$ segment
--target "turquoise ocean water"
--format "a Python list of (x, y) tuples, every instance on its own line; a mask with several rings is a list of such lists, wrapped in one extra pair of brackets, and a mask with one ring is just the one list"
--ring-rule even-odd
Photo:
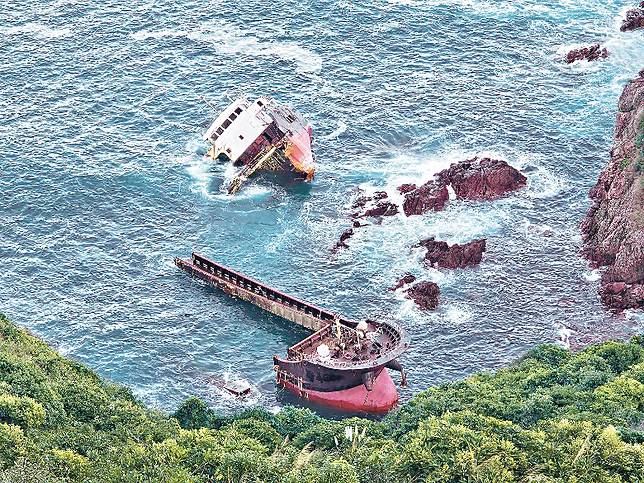
[[(540, 341), (585, 340), (642, 330), (642, 315), (610, 316), (596, 299), (597, 275), (578, 256), (580, 241), (578, 226), (590, 204), (586, 195), (608, 158), (618, 97), (625, 83), (644, 67), (644, 32), (619, 33), (619, 22), (630, 2), (529, 0), (331, 1), (47, 1), (38, 3), (8, 0), (0, 8), (0, 310), (71, 357), (132, 388), (146, 402), (170, 410), (189, 394), (197, 394), (224, 411), (252, 404), (275, 407), (285, 400), (273, 385), (272, 354), (282, 354), (305, 333), (191, 280), (173, 266), (172, 259), (196, 250), (288, 292), (354, 318), (383, 317), (398, 320), (412, 335), (412, 347), (402, 360), (409, 373), (410, 386), (402, 392), (404, 399), (429, 385), (506, 365)], [(221, 188), (232, 175), (231, 167), (207, 161), (201, 135), (216, 113), (201, 98), (222, 108), (239, 94), (273, 96), (299, 110), (313, 124), (319, 170), (313, 184), (286, 186), (259, 179), (231, 198)], [(360, 230), (347, 249), (334, 254), (329, 250), (348, 223), (349, 206), (358, 189), (391, 191), (402, 182), (422, 182), (450, 163), (478, 154), (500, 157), (524, 171), (530, 183), (521, 193), (490, 203), (453, 202), (444, 212), (409, 218), (400, 215)], [(486, 236), (489, 249), (479, 269), (441, 272), (422, 268), (414, 242), (431, 235), (452, 243)], [(438, 310), (424, 313), (387, 288), (407, 271), (440, 284), (443, 296)], [(600, 41), (612, 52), (605, 62), (565, 64), (560, 59), (571, 47)], [(255, 389), (251, 398), (241, 403), (220, 391), (221, 380), (246, 379)]]

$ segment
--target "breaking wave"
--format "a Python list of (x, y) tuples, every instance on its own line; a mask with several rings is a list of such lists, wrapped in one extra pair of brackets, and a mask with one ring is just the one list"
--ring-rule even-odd
[(20, 26), (12, 27), (0, 27), (0, 33), (8, 36), (24, 34), (31, 34), (37, 37), (51, 39), (67, 37), (72, 33), (70, 28), (53, 28), (43, 24), (31, 22)]
[(262, 57), (272, 57), (291, 62), (296, 65), (297, 72), (304, 73), (318, 73), (322, 67), (322, 59), (320, 55), (293, 42), (269, 41), (263, 41), (248, 32), (228, 24), (217, 24), (217, 29), (204, 28), (189, 31), (168, 29), (155, 31), (143, 30), (130, 34), (133, 39), (140, 41), (151, 39), (156, 40), (166, 38), (186, 38), (194, 41), (205, 42), (213, 46), (216, 52), (233, 56), (239, 54)]

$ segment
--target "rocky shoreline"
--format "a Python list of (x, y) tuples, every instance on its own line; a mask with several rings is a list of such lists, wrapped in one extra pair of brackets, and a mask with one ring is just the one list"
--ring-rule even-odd
[(619, 310), (644, 307), (644, 68), (637, 78), (629, 82), (625, 87), (619, 101), (613, 147), (608, 164), (601, 173), (597, 184), (589, 191), (593, 204), (581, 226), (584, 245), (583, 254), (596, 267), (604, 267), (599, 293), (603, 303), (612, 309)]
[[(403, 196), (402, 211), (406, 217), (421, 215), (431, 211), (442, 211), (451, 200), (492, 201), (527, 186), (527, 178), (519, 171), (502, 160), (475, 157), (456, 163), (434, 175), (423, 184), (407, 183), (400, 186), (396, 190)], [(461, 245), (457, 244), (449, 245), (445, 242), (430, 237), (413, 246), (427, 248), (424, 260), (426, 266), (441, 269), (455, 269), (473, 267), (480, 263), (486, 248), (486, 239), (471, 241)], [(369, 225), (360, 221), (370, 219), (379, 224), (383, 217), (398, 215), (401, 211), (398, 205), (391, 201), (386, 191), (377, 191), (370, 195), (360, 194), (351, 206), (353, 212), (350, 216), (354, 224), (342, 233), (331, 252), (350, 247), (347, 242), (358, 228)], [(423, 310), (436, 308), (439, 302), (440, 289), (437, 284), (427, 281), (419, 281), (414, 285), (404, 290), (406, 297), (411, 299)], [(417, 277), (408, 273), (401, 277), (391, 290), (396, 291), (415, 282)]]

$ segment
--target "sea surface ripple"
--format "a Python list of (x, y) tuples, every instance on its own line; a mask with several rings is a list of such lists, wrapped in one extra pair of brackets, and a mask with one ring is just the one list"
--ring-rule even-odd
[[(304, 336), (300, 329), (193, 281), (174, 267), (172, 260), (196, 250), (300, 297), (355, 318), (380, 316), (397, 320), (412, 334), (412, 347), (402, 360), (410, 375), (404, 399), (427, 386), (505, 365), (536, 344), (573, 336), (587, 341), (607, 332), (626, 335), (644, 326), (640, 313), (614, 317), (597, 302), (597, 276), (579, 256), (579, 224), (589, 206), (587, 194), (609, 156), (618, 97), (624, 84), (644, 66), (644, 32), (619, 33), (619, 21), (632, 1), (470, 0), (333, 1), (251, 0), (246, 2), (178, 0), (84, 2), (8, 0), (0, 5), (0, 144), (0, 310), (70, 356), (134, 390), (144, 401), (169, 410), (190, 394), (200, 395), (222, 411), (246, 404), (279, 405), (286, 399), (274, 386), (271, 358)], [(272, 95), (302, 112), (313, 123), (319, 171), (311, 186), (284, 186), (259, 179), (231, 198), (221, 188), (231, 175), (230, 167), (207, 161), (201, 135), (215, 114), (202, 97), (221, 108), (241, 93)], [(397, 216), (358, 231), (347, 250), (332, 254), (330, 249), (346, 226), (351, 200), (357, 189), (394, 191), (400, 182), (423, 181), (451, 162), (478, 154), (497, 156), (525, 171), (530, 183), (524, 191), (495, 202), (454, 202), (445, 211), (412, 218)], [(429, 234), (453, 243), (486, 236), (489, 249), (479, 269), (440, 272), (422, 268), (413, 244)], [(406, 270), (440, 283), (443, 296), (438, 310), (423, 314), (404, 298), (387, 290)], [(605, 62), (565, 65), (560, 58), (570, 47), (603, 41), (612, 53)], [(254, 397), (240, 402), (219, 390), (222, 379), (246, 379), (254, 388)]]

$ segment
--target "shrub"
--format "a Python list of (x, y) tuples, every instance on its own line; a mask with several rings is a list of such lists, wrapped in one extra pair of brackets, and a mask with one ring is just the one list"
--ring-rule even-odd
[(0, 465), (3, 469), (13, 465), (17, 458), (26, 454), (26, 442), (24, 438), (23, 432), (20, 427), (4, 423), (0, 423)]
[(0, 420), (10, 424), (15, 424), (23, 428), (38, 427), (42, 425), (45, 419), (45, 410), (41, 404), (28, 397), (18, 397), (6, 394), (0, 395)]
[(213, 423), (216, 419), (214, 412), (209, 408), (205, 402), (195, 397), (190, 397), (182, 403), (180, 405), (172, 416), (178, 421), (181, 428), (188, 429), (193, 429), (207, 427), (215, 427)]
[(0, 483), (32, 482), (36, 483), (59, 483), (60, 479), (50, 473), (46, 467), (39, 462), (20, 457), (15, 462), (11, 467), (7, 468), (0, 472)]
[(308, 409), (302, 409), (291, 407), (285, 407), (275, 416), (274, 425), (277, 431), (283, 436), (291, 438), (309, 429), (317, 423), (324, 420)]
[(77, 481), (83, 481), (87, 476), (90, 469), (90, 464), (87, 458), (78, 454), (71, 450), (52, 449), (47, 458), (48, 462), (48, 466), (53, 474), (60, 477)]
[(229, 429), (232, 431), (248, 437), (259, 442), (271, 452), (272, 452), (281, 444), (284, 439), (268, 422), (260, 420), (250, 419), (241, 419), (233, 422)]

